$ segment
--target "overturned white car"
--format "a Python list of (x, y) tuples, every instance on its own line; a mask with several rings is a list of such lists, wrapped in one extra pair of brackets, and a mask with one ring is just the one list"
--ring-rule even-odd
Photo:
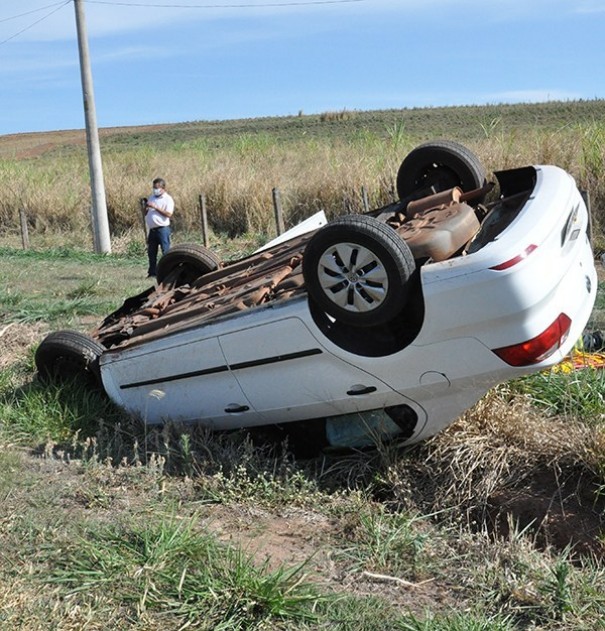
[(396, 436), (411, 443), (436, 434), (497, 383), (556, 364), (570, 351), (587, 323), (596, 296), (597, 280), (588, 233), (588, 210), (571, 176), (556, 166), (529, 166), (495, 173), (496, 189), (486, 182), (484, 169), (472, 153), (454, 142), (442, 141), (421, 145), (404, 159), (396, 179), (400, 201), (363, 215), (347, 215), (323, 226), (321, 215), (290, 231), (253, 255), (224, 265), (210, 252), (197, 245), (178, 245), (159, 261), (158, 286), (128, 300), (89, 337), (70, 331), (53, 332), (39, 345), (35, 362), (42, 377), (83, 372), (96, 376), (115, 403), (153, 425), (167, 421), (198, 422), (219, 430), (275, 424), (320, 429), (324, 440), (332, 446), (361, 446), (380, 438)]

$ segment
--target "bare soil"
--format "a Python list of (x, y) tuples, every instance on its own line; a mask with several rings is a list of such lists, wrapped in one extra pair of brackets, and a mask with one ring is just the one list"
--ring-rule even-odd
[[(0, 157), (12, 158), (18, 160), (39, 157), (56, 149), (62, 149), (66, 147), (84, 147), (86, 143), (86, 136), (84, 128), (74, 130), (63, 130), (44, 132), (35, 132), (16, 134), (11, 134), (0, 136)], [(99, 130), (99, 135), (101, 139), (110, 137), (116, 134), (143, 133), (153, 132), (174, 126), (161, 124), (136, 127), (124, 127), (104, 128)]]
[(494, 535), (507, 537), (512, 523), (517, 524), (520, 529), (528, 529), (536, 534), (536, 541), (540, 547), (551, 546), (561, 551), (571, 547), (574, 554), (591, 556), (601, 559), (605, 558), (605, 547), (602, 540), (602, 535), (605, 524), (605, 498), (595, 495), (597, 489), (596, 480), (588, 478), (584, 473), (561, 480), (552, 471), (544, 470), (536, 473), (526, 485), (520, 488), (497, 492), (489, 499), (488, 524)]

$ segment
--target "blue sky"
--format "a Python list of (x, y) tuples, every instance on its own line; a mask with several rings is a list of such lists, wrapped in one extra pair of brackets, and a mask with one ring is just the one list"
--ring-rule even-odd
[[(86, 1), (85, 6), (91, 54), (98, 122), (100, 127), (296, 114), (348, 109), (355, 110), (577, 99), (605, 98), (605, 0), (362, 0), (348, 3), (277, 7), (259, 7), (268, 2), (292, 4), (295, 0), (108, 0), (104, 3)], [(32, 131), (83, 128), (84, 124), (73, 4), (47, 0), (0, 0), (0, 134)], [(56, 9), (54, 13), (11, 40), (6, 40)], [(182, 8), (210, 3), (221, 8)], [(226, 8), (235, 4), (253, 4), (253, 8)], [(13, 19), (6, 19), (43, 7), (48, 8)], [(124, 6), (119, 2), (145, 6)], [(168, 8), (152, 7), (168, 3)]]

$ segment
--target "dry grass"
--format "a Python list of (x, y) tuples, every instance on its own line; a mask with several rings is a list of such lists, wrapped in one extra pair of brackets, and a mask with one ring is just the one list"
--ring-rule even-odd
[(505, 387), (492, 391), (448, 429), (418, 448), (419, 452), (410, 458), (393, 461), (384, 469), (382, 491), (396, 507), (438, 515), (443, 519), (498, 532), (507, 532), (516, 525), (527, 526), (547, 544), (559, 546), (576, 545), (579, 550), (590, 550), (601, 555), (605, 552), (593, 535), (601, 529), (600, 495), (605, 457), (605, 432), (600, 425), (590, 427), (572, 418), (547, 417), (532, 406), (528, 398), (510, 394)]
[(330, 111), (324, 112), (319, 115), (319, 119), (321, 122), (340, 121), (345, 121), (353, 119), (355, 115), (355, 112), (344, 109), (339, 111)]
[(6, 369), (17, 362), (22, 359), (25, 349), (37, 343), (46, 331), (48, 327), (44, 324), (40, 323), (33, 325), (27, 325), (15, 322), (0, 325), (0, 370)]
[[(244, 133), (216, 146), (203, 139), (162, 144), (142, 141), (136, 148), (109, 147), (104, 153), (104, 166), (110, 224), (114, 235), (141, 228), (141, 220), (138, 199), (148, 194), (150, 180), (159, 174), (166, 179), (178, 205), (174, 223), (178, 231), (193, 231), (199, 226), (198, 196), (203, 192), (207, 198), (211, 226), (214, 231), (232, 236), (248, 232), (272, 233), (274, 229), (271, 191), (275, 186), (281, 190), (287, 223), (292, 224), (320, 209), (332, 216), (362, 210), (361, 187), (365, 186), (369, 193), (371, 206), (377, 207), (391, 201), (394, 179), (400, 162), (411, 149), (425, 138), (411, 136), (403, 124), (393, 124), (379, 135), (362, 126), (354, 127), (350, 121), (333, 121), (353, 129), (341, 137), (298, 137), (285, 142), (268, 132)], [(5, 159), (0, 161), (0, 177), (5, 184), (4, 194), (0, 202), (0, 220), (4, 228), (4, 237), (18, 233), (18, 213), (21, 208), (27, 209), (31, 230), (37, 233), (87, 230), (90, 222), (87, 162), (83, 148), (77, 147), (70, 152), (46, 155), (34, 160)], [(497, 120), (484, 127), (483, 137), (464, 142), (477, 153), (489, 170), (500, 169), (527, 164), (554, 163), (570, 171), (581, 187), (590, 189), (598, 224), (603, 227), (602, 210), (605, 206), (605, 126), (599, 122), (574, 124), (556, 129), (526, 129), (507, 128)]]

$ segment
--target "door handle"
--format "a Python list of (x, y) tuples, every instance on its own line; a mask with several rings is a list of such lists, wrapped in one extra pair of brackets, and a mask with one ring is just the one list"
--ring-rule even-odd
[(225, 413), (233, 414), (236, 413), (240, 413), (244, 412), (249, 411), (249, 407), (250, 406), (233, 404), (224, 409)]
[(367, 394), (375, 392), (377, 388), (373, 386), (353, 385), (347, 392), (347, 395), (352, 396), (358, 396)]

